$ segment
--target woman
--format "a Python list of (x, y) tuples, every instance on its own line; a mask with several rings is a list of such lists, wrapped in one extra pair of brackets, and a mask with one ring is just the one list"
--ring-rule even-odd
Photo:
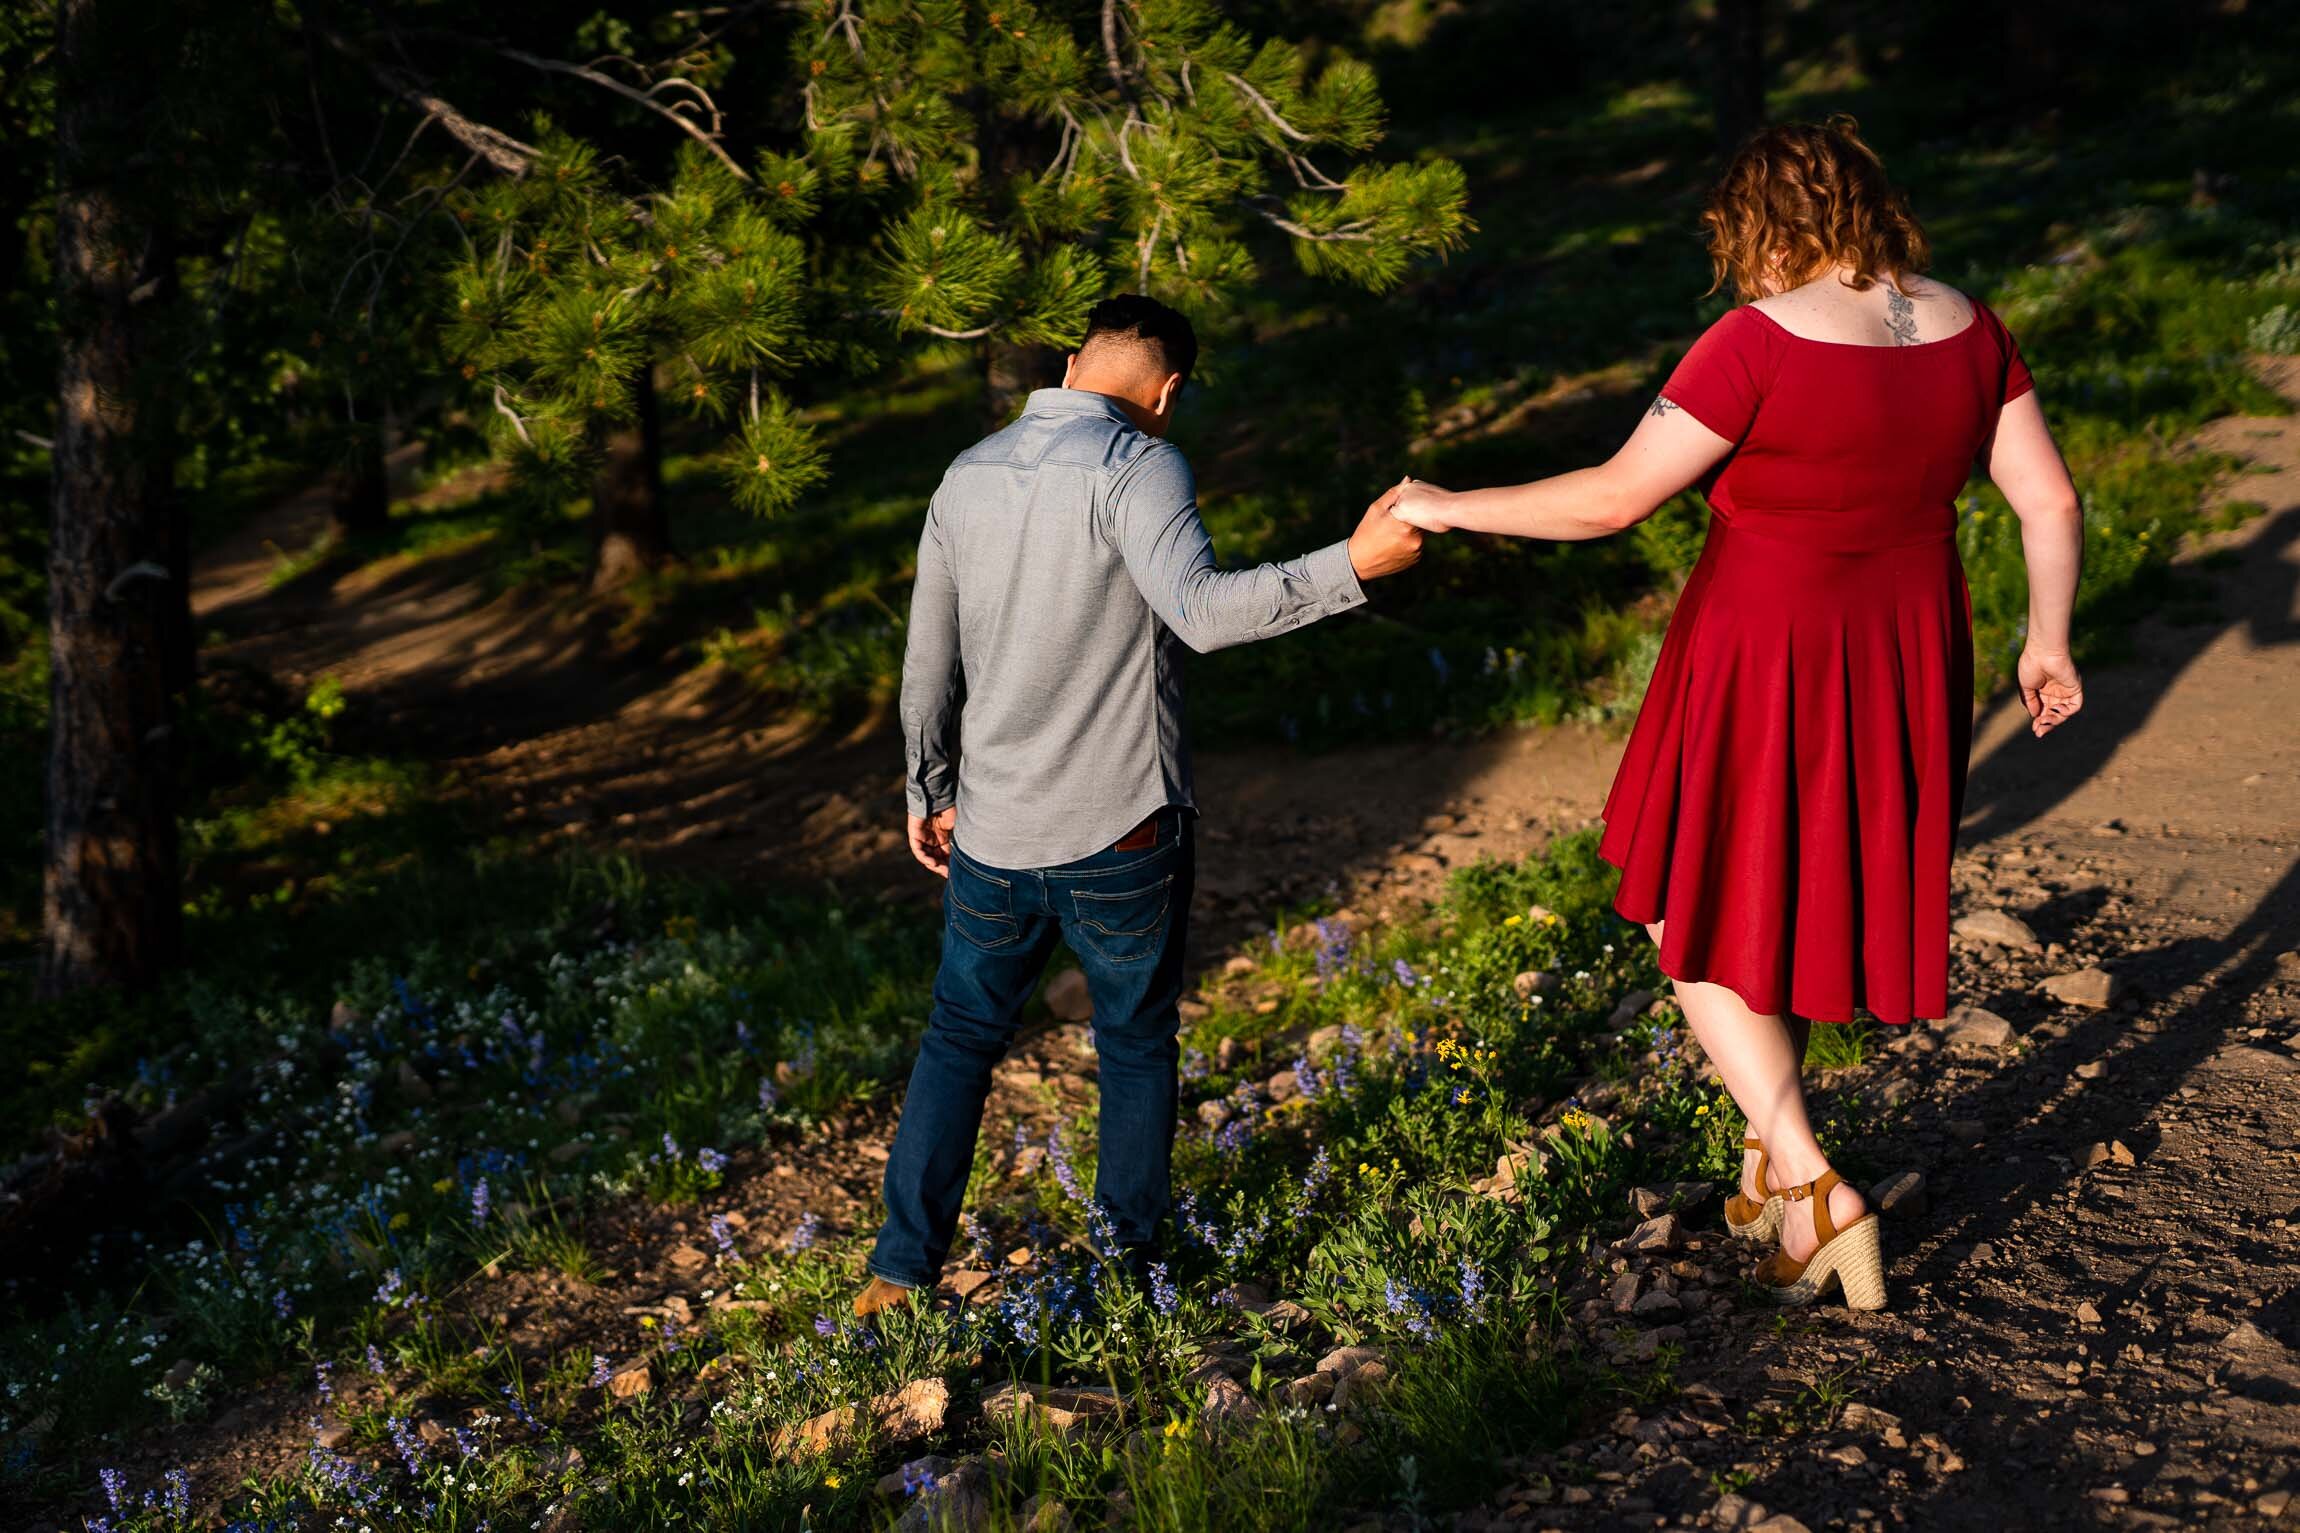
[(1763, 130), (1737, 155), (1703, 213), (1716, 279), (1741, 301), (1690, 350), (1619, 452), (1604, 464), (1527, 484), (1459, 493), (1408, 480), (1392, 513), (1420, 527), (1578, 541), (1623, 531), (1698, 482), (1713, 509), (1705, 548), (1683, 591), (1605, 812), (1602, 854), (1623, 873), (1615, 908), (1651, 934), (1690, 1025), (1749, 1123), (1741, 1193), (1727, 1205), (1734, 1230), (1781, 1240), (1758, 1276), (1782, 1303), (1811, 1303), (1835, 1283), (1855, 1309), (1885, 1302), (1878, 1221), (1831, 1169), (1809, 1121), (1799, 1078), (1810, 1021), (1847, 1023), (1863, 1008), (1887, 1024), (1945, 1015), (1951, 846), (1961, 809), (1972, 714), (1971, 612), (1954, 539), (1957, 500), (1977, 459), (2020, 517), (2031, 604), (2017, 683), (2038, 737), (2066, 722), (2083, 703), (2068, 637), (2082, 549), (2080, 506), (2011, 335), (1986, 307), (1927, 276), (1927, 238), (1849, 118)]

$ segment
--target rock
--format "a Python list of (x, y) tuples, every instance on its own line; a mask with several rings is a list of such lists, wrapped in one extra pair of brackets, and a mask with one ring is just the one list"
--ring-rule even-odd
[(955, 1464), (929, 1487), (920, 1489), (895, 1524), (896, 1533), (984, 1533), (991, 1525), (991, 1471), (979, 1460), (968, 1459)]
[(1495, 1173), (1490, 1177), (1477, 1179), (1470, 1184), (1472, 1192), (1514, 1205), (1524, 1201), (1518, 1186), (1520, 1178), (1530, 1173), (1537, 1175), (1546, 1168), (1546, 1157), (1534, 1150), (1514, 1150), (1498, 1158)]
[(319, 1448), (331, 1451), (342, 1449), (353, 1440), (355, 1434), (351, 1425), (338, 1421), (325, 1423), (314, 1432), (313, 1443)]
[(1340, 1347), (1330, 1352), (1318, 1362), (1315, 1371), (1341, 1378), (1346, 1378), (1363, 1366), (1383, 1362), (1384, 1354), (1377, 1348), (1359, 1345)]
[(912, 1380), (897, 1390), (875, 1397), (871, 1403), (871, 1410), (882, 1431), (893, 1441), (900, 1443), (934, 1435), (942, 1430), (950, 1400), (948, 1384), (938, 1376)]
[(553, 1147), (545, 1157), (554, 1165), (564, 1165), (584, 1155), (592, 1147), (584, 1140), (567, 1140)]
[(1316, 1372), (1292, 1380), (1285, 1387), (1287, 1403), (1297, 1407), (1315, 1407), (1324, 1405), (1332, 1396), (1339, 1381), (1336, 1374), (1324, 1372)]
[(1264, 1084), (1264, 1091), (1273, 1103), (1285, 1102), (1301, 1094), (1301, 1084), (1291, 1068), (1274, 1073)]
[(414, 1067), (409, 1061), (403, 1058), (397, 1064), (395, 1079), (400, 1092), (410, 1101), (419, 1103), (429, 1101), (433, 1094), (433, 1087)]
[(1218, 1129), (1230, 1120), (1230, 1103), (1222, 1097), (1211, 1097), (1198, 1104), (1198, 1121), (1211, 1129)]
[(1249, 975), (1255, 972), (1256, 964), (1253, 959), (1242, 954), (1234, 956), (1227, 960), (1223, 967), (1222, 974), (1233, 977)]
[(709, 1264), (709, 1257), (694, 1245), (684, 1243), (673, 1248), (665, 1257), (667, 1264), (677, 1271), (692, 1273)]
[(1980, 1007), (1962, 1006), (1952, 1012), (1946, 1023), (1947, 1037), (1952, 1046), (1982, 1050), (1993, 1050), (2008, 1047), (2014, 1041), (2015, 1033), (2009, 1021), (1997, 1014)]
[(1652, 992), (1640, 989), (1628, 992), (1620, 1001), (1611, 1013), (1608, 1023), (1608, 1030), (1617, 1031), (1626, 1026), (1650, 1006), (1655, 998)]
[(1760, 1521), (1748, 1524), (1748, 1533), (1809, 1533), (1807, 1525), (1786, 1513), (1776, 1513)]
[(882, 1477), (876, 1482), (875, 1491), (880, 1497), (893, 1498), (914, 1494), (922, 1480), (930, 1479), (938, 1481), (953, 1469), (953, 1461), (941, 1455), (930, 1455), (905, 1462), (901, 1468)]
[(2272, 1520), (2280, 1518), (2289, 1507), (2294, 1493), (2286, 1489), (2278, 1489), (2258, 1496), (2253, 1503), (2253, 1510), (2263, 1517)]
[(2101, 1315), (2096, 1306), (2089, 1301), (2083, 1301), (2076, 1307), (2075, 1317), (2080, 1324), (2096, 1326), (2102, 1323)]
[(1677, 1295), (1661, 1290), (1655, 1290), (1636, 1300), (1631, 1308), (1631, 1313), (1639, 1317), (1654, 1320), (1672, 1319), (1683, 1313), (1684, 1305)]
[(2122, 998), (2123, 986), (2116, 978), (2098, 967), (2090, 967), (2047, 978), (2040, 987), (2044, 993), (2063, 1004), (2095, 1009), (2106, 1009)]
[(1978, 1144), (1986, 1138), (1987, 1131), (1984, 1121), (1975, 1119), (1951, 1119), (1946, 1122), (1945, 1127), (1950, 1137), (1962, 1146), (1970, 1147)]
[(1068, 969), (1057, 975), (1044, 986), (1043, 999), (1049, 1013), (1064, 1022), (1079, 1023), (1089, 1021), (1092, 1016), (1092, 1003), (1086, 979), (1081, 970)]
[(1616, 1277), (1609, 1291), (1609, 1302), (1614, 1312), (1620, 1314), (1632, 1313), (1643, 1281), (1639, 1273), (1625, 1272)]
[(646, 1395), (654, 1389), (655, 1380), (651, 1364), (642, 1362), (611, 1374), (606, 1385), (606, 1394), (615, 1399), (630, 1399)]
[(1021, 1245), (1007, 1253), (1006, 1260), (1009, 1265), (1017, 1268), (1026, 1267), (1032, 1261), (1034, 1253), (1028, 1245)]
[(1882, 1214), (1896, 1214), (1911, 1218), (1923, 1213), (1930, 1204), (1925, 1191), (1925, 1174), (1921, 1171), (1897, 1171), (1869, 1189), (1869, 1206)]
[(1622, 1243), (1623, 1248), (1635, 1252), (1664, 1252), (1677, 1249), (1683, 1238), (1682, 1224), (1675, 1213), (1665, 1213), (1643, 1221)]
[(2111, 1160), (2111, 1152), (2106, 1143), (2094, 1142), (2079, 1156), (2079, 1165), (2082, 1170), (2090, 1171)]
[(1215, 1051), (1215, 1063), (1218, 1069), (1227, 1070), (1233, 1068), (1237, 1060), (1241, 1047), (1235, 1037), (1225, 1036), (1217, 1043)]
[(2129, 1167), (2137, 1165), (2137, 1156), (2122, 1140), (2114, 1140), (2109, 1147), (2109, 1157), (2116, 1164)]
[(968, 1268), (955, 1270), (946, 1275), (944, 1282), (962, 1301), (970, 1297), (985, 1285), (994, 1281), (997, 1275), (989, 1270)]
[(1057, 1387), (1008, 1383), (998, 1387), (982, 1399), (981, 1407), (984, 1417), (994, 1420), (1016, 1417), (1026, 1420), (1040, 1420), (1058, 1432), (1068, 1432), (1090, 1421), (1116, 1415), (1121, 1405), (1114, 1389), (1107, 1386)]
[(1519, 1000), (1528, 1001), (1537, 996), (1545, 996), (1557, 990), (1558, 982), (1556, 975), (1550, 971), (1532, 970), (1519, 973), (1513, 978), (1512, 987)]
[(1341, 1051), (1343, 1027), (1339, 1024), (1329, 1024), (1315, 1029), (1305, 1042), (1305, 1052), (1313, 1061), (1322, 1063)]
[(2033, 950), (2042, 947), (2037, 935), (2027, 923), (2003, 910), (1991, 908), (1973, 912), (1957, 919), (1952, 928), (1955, 937), (1964, 941), (2022, 950)]
[(1066, 1505), (1041, 1495), (1033, 1495), (1024, 1502), (1019, 1515), (1018, 1533), (1072, 1533), (1076, 1523)]
[(2108, 1073), (2108, 1066), (2105, 1061), (2094, 1060), (2081, 1063), (2075, 1066), (2073, 1073), (2076, 1078), (2089, 1081), (2103, 1079)]
[(1347, 1409), (1354, 1404), (1375, 1399), (1386, 1388), (1390, 1373), (1385, 1363), (1369, 1360), (1340, 1378), (1333, 1393), (1331, 1402), (1337, 1410)]
[[(1249, 1424), (1259, 1416), (1261, 1407), (1240, 1384), (1223, 1374), (1208, 1379), (1202, 1417), (1218, 1429)], [(1354, 1386), (1354, 1380), (1344, 1382)]]
[(1711, 1507), (1709, 1513), (1712, 1526), (1723, 1529), (1738, 1529), (1747, 1528), (1768, 1515), (1766, 1507), (1734, 1493), (1721, 1496)]
[(843, 1406), (818, 1414), (793, 1428), (785, 1426), (774, 1434), (773, 1447), (778, 1454), (788, 1454), (800, 1448), (816, 1453), (826, 1453), (843, 1445), (850, 1439), (857, 1417), (855, 1407)]
[(1707, 1202), (1714, 1190), (1713, 1184), (1707, 1181), (1665, 1183), (1635, 1188), (1630, 1195), (1632, 1204), (1639, 1216), (1649, 1218), (1665, 1212), (1692, 1210)]

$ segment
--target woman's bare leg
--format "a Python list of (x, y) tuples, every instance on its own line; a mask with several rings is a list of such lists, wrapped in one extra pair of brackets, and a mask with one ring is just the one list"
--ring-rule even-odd
[[(1809, 1121), (1801, 1079), (1803, 1057), (1810, 1032), (1810, 1022), (1754, 1012), (1732, 991), (1718, 984), (1672, 982), (1678, 1001), (1694, 1034), (1753, 1131), (1765, 1145), (1774, 1189), (1813, 1181), (1830, 1168)], [(1818, 1244), (1809, 1201), (1790, 1203), (1782, 1231), (1783, 1248), (1795, 1260), (1808, 1259)], [(1831, 1218), (1840, 1228), (1859, 1216), (1866, 1206), (1852, 1188), (1841, 1186), (1831, 1194)], [(1744, 1173), (1744, 1191), (1753, 1191), (1754, 1156), (1747, 1156)], [(1662, 925), (1655, 923), (1647, 928), (1658, 945)]]

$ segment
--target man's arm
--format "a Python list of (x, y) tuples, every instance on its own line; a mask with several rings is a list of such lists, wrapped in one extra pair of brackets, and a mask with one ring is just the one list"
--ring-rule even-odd
[(1405, 569), (1419, 556), (1419, 536), (1399, 537), (1394, 533), (1414, 531), (1387, 515), (1387, 496), (1370, 511), (1355, 536), (1296, 559), (1235, 570), (1221, 569), (1195, 503), (1194, 477), (1180, 451), (1161, 446), (1148, 452), (1114, 484), (1105, 511), (1107, 523), (1135, 584), (1165, 624), (1191, 649), (1203, 653), (1280, 634), (1365, 602), (1361, 581)]
[(946, 549), (938, 502), (930, 504), (919, 547), (898, 708), (905, 736), (908, 837), (913, 856), (930, 871), (946, 877), (951, 829), (955, 819), (957, 726), (964, 688), (960, 650), (957, 593)]

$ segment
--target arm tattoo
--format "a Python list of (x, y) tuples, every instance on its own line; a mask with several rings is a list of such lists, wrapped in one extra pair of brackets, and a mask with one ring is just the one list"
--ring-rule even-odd
[(1888, 292), (1886, 328), (1897, 346), (1909, 345), (1918, 343), (1917, 329), (1913, 303), (1910, 297), (1896, 288)]
[(1662, 394), (1657, 396), (1648, 409), (1647, 414), (1655, 418), (1661, 418), (1671, 411), (1682, 408)]

